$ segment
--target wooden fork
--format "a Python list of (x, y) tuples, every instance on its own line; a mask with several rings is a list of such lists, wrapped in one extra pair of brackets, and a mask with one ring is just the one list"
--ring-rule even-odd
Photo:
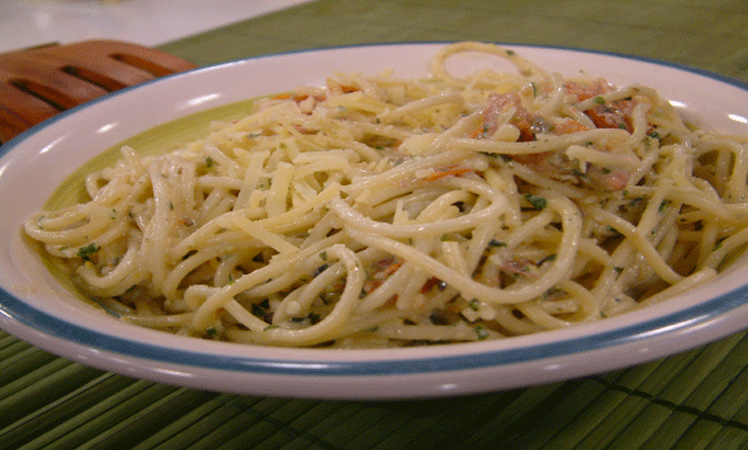
[(162, 76), (194, 68), (196, 65), (163, 51), (121, 41), (97, 40), (64, 45), (52, 45), (0, 54), (0, 143), (6, 142), (27, 129), (63, 111), (116, 90), (141, 83)]

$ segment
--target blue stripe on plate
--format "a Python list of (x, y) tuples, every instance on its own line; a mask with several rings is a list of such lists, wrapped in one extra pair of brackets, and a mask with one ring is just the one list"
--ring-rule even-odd
[(201, 368), (264, 374), (345, 376), (378, 375), (406, 375), (448, 371), (476, 369), (542, 360), (609, 348), (645, 340), (660, 335), (686, 332), (748, 303), (748, 285), (676, 313), (624, 327), (577, 338), (569, 339), (523, 348), (491, 350), (478, 353), (398, 360), (375, 359), (355, 362), (327, 360), (304, 361), (289, 359), (266, 359), (229, 356), (202, 352), (183, 350), (106, 334), (75, 325), (32, 307), (4, 290), (0, 291), (0, 308), (6, 315), (31, 328), (80, 345), (132, 357)]

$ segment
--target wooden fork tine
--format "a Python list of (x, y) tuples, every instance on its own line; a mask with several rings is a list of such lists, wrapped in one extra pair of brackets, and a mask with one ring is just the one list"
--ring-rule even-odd
[(155, 78), (152, 74), (139, 68), (131, 66), (109, 57), (96, 54), (88, 55), (80, 54), (60, 54), (38, 51), (26, 58), (32, 60), (37, 64), (43, 64), (55, 73), (65, 73), (81, 80), (86, 83), (97, 85), (109, 92), (151, 80)]
[(84, 46), (86, 51), (95, 52), (126, 63), (131, 66), (139, 68), (151, 73), (157, 77), (188, 70), (196, 68), (196, 65), (176, 56), (160, 50), (126, 42), (106, 40), (96, 40), (67, 46), (62, 50), (66, 54), (77, 52), (79, 46)]
[(48, 103), (34, 96), (21, 91), (11, 85), (0, 84), (0, 117), (0, 126), (3, 130), (0, 135), (0, 142), (5, 142), (26, 129), (59, 113), (61, 111)]
[(0, 143), (7, 141), (27, 128), (64, 110), (91, 100), (112, 91), (137, 84), (165, 75), (195, 68), (194, 64), (162, 51), (120, 41), (98, 40), (60, 46), (47, 46), (0, 54)]
[(162, 76), (195, 68), (195, 65), (175, 56), (159, 50), (123, 42), (102, 40), (100, 41), (89, 41), (77, 44), (73, 44), (57, 49), (41, 49), (36, 52), (42, 55), (52, 54), (69, 62), (71, 67), (78, 71), (78, 75), (113, 89), (134, 85)]
[(12, 61), (7, 62), (0, 71), (0, 82), (6, 83), (28, 94), (33, 95), (62, 110), (68, 109), (101, 96), (109, 92), (94, 84), (85, 81), (59, 70), (54, 66), (48, 65), (29, 58), (21, 57)]
[(0, 105), (0, 144), (8, 141), (32, 126), (34, 124), (30, 124), (24, 120), (14, 112)]

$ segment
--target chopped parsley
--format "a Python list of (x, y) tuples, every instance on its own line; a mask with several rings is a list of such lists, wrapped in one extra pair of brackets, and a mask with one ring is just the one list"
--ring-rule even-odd
[(557, 257), (557, 255), (555, 254), (551, 254), (547, 256), (539, 261), (536, 265), (538, 267), (542, 266), (545, 263), (554, 261)]
[(259, 318), (264, 319), (265, 315), (266, 315), (267, 309), (258, 304), (252, 304), (251, 307), (251, 312), (254, 316)]
[(319, 275), (326, 270), (329, 266), (328, 264), (324, 264), (320, 266), (313, 271), (312, 276), (315, 277)]
[(205, 333), (209, 338), (213, 339), (217, 339), (218, 337), (218, 331), (215, 327), (211, 326), (207, 328), (206, 327)]
[(622, 237), (623, 235), (619, 230), (613, 227), (609, 226), (607, 228), (608, 232), (612, 234), (613, 237)]
[(313, 325), (318, 323), (321, 321), (321, 317), (319, 314), (313, 313), (309, 313), (308, 318)]
[(97, 251), (101, 248), (94, 243), (92, 243), (87, 246), (86, 246), (79, 248), (78, 253), (77, 251), (77, 256), (86, 260), (88, 260), (90, 255), (91, 255), (97, 252)]
[(474, 328), (474, 330), (476, 335), (478, 339), (479, 340), (483, 340), (489, 337), (490, 333), (486, 329), (479, 325)]
[(532, 206), (535, 210), (540, 210), (544, 209), (547, 205), (547, 201), (544, 197), (538, 196), (531, 194), (525, 194), (525, 198)]

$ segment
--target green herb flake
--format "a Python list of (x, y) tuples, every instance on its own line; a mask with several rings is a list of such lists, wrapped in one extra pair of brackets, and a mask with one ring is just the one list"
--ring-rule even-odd
[(474, 328), (474, 330), (479, 341), (480, 340), (484, 340), (490, 336), (490, 335), (489, 331), (479, 325)]
[(600, 96), (598, 96), (593, 99), (594, 103), (595, 103), (599, 105), (603, 105), (607, 103), (604, 97)]
[(615, 237), (622, 237), (623, 235), (619, 230), (613, 227), (609, 226), (607, 228), (608, 232), (612, 234), (614, 238)]
[(77, 256), (86, 260), (88, 260), (90, 255), (91, 255), (97, 252), (100, 248), (94, 243), (92, 243), (87, 246), (86, 246), (79, 248), (78, 253), (77, 251)]
[(264, 331), (268, 331), (279, 328), (279, 326), (277, 325), (269, 325), (262, 330)]
[(547, 200), (543, 197), (538, 196), (531, 194), (526, 194), (525, 199), (531, 204), (534, 209), (539, 210), (543, 210), (547, 205)]
[(259, 318), (264, 318), (266, 313), (267, 309), (258, 304), (252, 304), (251, 307), (251, 314)]
[(206, 328), (205, 333), (209, 338), (213, 339), (217, 339), (218, 337), (218, 331), (215, 327), (211, 326), (211, 327)]
[(489, 247), (496, 248), (506, 247), (508, 245), (507, 244), (501, 241), (494, 239), (493, 239), (488, 243)]
[(330, 292), (325, 292), (327, 293), (323, 293), (318, 296), (321, 301), (326, 305), (329, 305), (334, 302), (335, 298), (335, 294)]
[(472, 310), (474, 311), (478, 311), (480, 308), (480, 303), (477, 299), (473, 299), (468, 303), (468, 307)]
[(557, 255), (555, 254), (551, 254), (547, 256), (539, 261), (536, 265), (538, 267), (542, 266), (545, 263), (554, 261), (557, 257)]
[(316, 268), (312, 273), (312, 277), (316, 277), (325, 271), (329, 266), (328, 264), (324, 264)]
[(209, 156), (205, 158), (205, 164), (207, 168), (212, 168), (214, 164), (214, 159), (213, 161), (212, 157)]

